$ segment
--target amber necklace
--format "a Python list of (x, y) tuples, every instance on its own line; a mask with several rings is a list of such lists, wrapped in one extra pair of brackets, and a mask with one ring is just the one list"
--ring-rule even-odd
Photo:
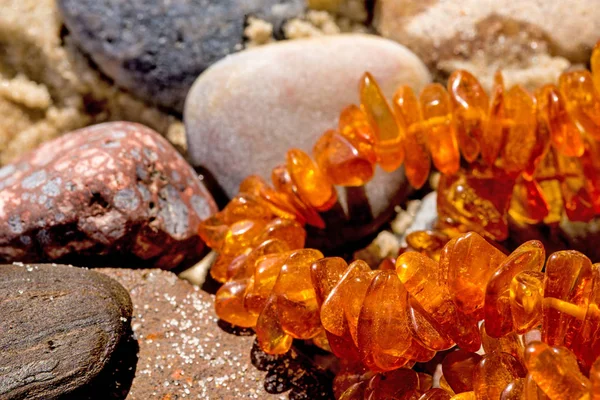
[[(532, 95), (518, 85), (506, 91), (500, 73), (496, 75), (491, 101), (477, 80), (465, 70), (451, 74), (447, 89), (437, 83), (426, 86), (418, 98), (408, 86), (398, 88), (391, 108), (371, 74), (366, 73), (360, 81), (360, 106), (348, 106), (340, 115), (338, 129), (325, 132), (313, 148), (314, 159), (299, 149), (288, 150), (285, 164), (272, 169), (272, 188), (258, 176), (250, 176), (240, 185), (240, 192), (223, 210), (202, 223), (199, 234), (218, 255), (210, 274), (223, 285), (216, 294), (217, 316), (231, 324), (254, 328), (260, 348), (273, 355), (288, 352), (294, 338), (309, 340), (340, 357), (342, 368), (335, 379), (334, 390), (338, 399), (600, 399), (600, 268), (578, 251), (559, 251), (547, 257), (540, 241), (528, 241), (507, 256), (486, 240), (504, 240), (508, 233), (508, 216), (521, 224), (555, 223), (565, 214), (570, 220), (588, 221), (600, 212), (600, 47), (596, 46), (591, 59), (592, 70), (563, 72), (557, 85), (545, 85)], [(325, 258), (319, 250), (304, 248), (306, 234), (304, 224), (324, 228), (319, 212), (329, 210), (337, 201), (334, 185), (362, 186), (372, 178), (376, 164), (390, 173), (403, 164), (409, 181), (417, 189), (426, 182), (432, 163), (442, 173), (438, 188), (439, 231), (449, 239), (433, 241), (430, 234), (421, 233), (412, 242), (412, 250), (374, 270), (361, 260), (348, 264), (340, 258)], [(416, 362), (425, 362), (456, 345), (461, 349), (446, 354), (438, 388), (432, 388), (433, 377), (410, 369)], [(484, 355), (477, 354), (483, 344)]]

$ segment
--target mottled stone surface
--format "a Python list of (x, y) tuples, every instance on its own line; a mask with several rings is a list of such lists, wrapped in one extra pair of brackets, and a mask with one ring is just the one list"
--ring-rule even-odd
[(193, 170), (166, 140), (150, 129), (138, 124), (118, 122), (102, 124), (76, 131), (43, 145), (14, 163), (0, 169), (0, 232), (0, 260), (20, 261), (58, 260), (71, 255), (127, 255), (146, 260), (146, 264), (164, 268), (174, 267), (186, 259), (197, 257), (203, 249), (203, 245), (196, 233), (199, 222), (216, 210), (214, 201)]
[(113, 356), (129, 330), (132, 311), (132, 305), (127, 291), (114, 280), (102, 274), (79, 268), (61, 265), (21, 265), (0, 265), (0, 398), (6, 400), (26, 399), (31, 400), (51, 400), (93, 386), (111, 364)]
[(186, 93), (196, 77), (206, 68), (223, 57), (242, 48), (245, 22), (248, 16), (256, 16), (274, 23), (277, 31), (284, 20), (301, 15), (306, 5), (303, 0), (172, 0), (167, 2), (156, 0), (59, 0), (58, 4), (64, 21), (72, 36), (104, 73), (113, 79), (115, 83), (151, 103), (181, 111)]
[(130, 293), (133, 304), (132, 328), (139, 345), (139, 359), (127, 398), (131, 400), (157, 399), (161, 400), (190, 399), (331, 399), (331, 377), (295, 356), (270, 357), (261, 352), (253, 344), (256, 338), (248, 332), (235, 332), (219, 322), (214, 312), (214, 297), (169, 272), (157, 270), (101, 269), (99, 271), (119, 281)]
[(587, 63), (592, 47), (599, 38), (600, 26), (600, 7), (588, 0), (547, 1), (543, 0), (505, 0), (501, 1), (457, 0), (438, 1), (432, 0), (378, 0), (376, 4), (374, 26), (384, 36), (394, 39), (410, 48), (432, 68), (437, 69), (445, 76), (456, 68), (465, 68), (481, 77), (486, 87), (491, 85), (495, 71), (501, 68), (505, 74), (507, 84), (522, 84), (530, 88), (555, 80), (559, 73), (572, 63)]
[[(418, 90), (430, 80), (429, 73), (419, 59), (404, 47), (385, 39), (367, 35), (340, 35), (328, 37), (275, 43), (233, 55), (214, 65), (200, 76), (190, 91), (186, 103), (184, 116), (190, 154), (193, 162), (207, 168), (230, 196), (235, 194), (241, 181), (249, 174), (256, 173), (270, 180), (270, 169), (285, 161), (285, 154), (288, 149), (297, 147), (309, 152), (320, 135), (326, 130), (336, 127), (339, 113), (344, 107), (358, 101), (358, 82), (364, 71), (370, 71), (378, 79), (387, 96), (391, 97), (395, 89), (401, 84), (409, 85)], [(374, 179), (362, 189), (339, 190), (340, 208), (329, 214), (329, 238), (339, 243), (351, 238), (357, 238), (373, 230), (386, 218), (407, 191), (408, 185), (401, 169), (391, 174), (378, 170)]]

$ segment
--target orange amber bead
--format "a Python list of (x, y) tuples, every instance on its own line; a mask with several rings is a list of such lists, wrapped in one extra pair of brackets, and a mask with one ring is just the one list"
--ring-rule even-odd
[(573, 359), (569, 359), (568, 350), (560, 351), (556, 351), (545, 343), (539, 342), (533, 342), (526, 347), (525, 354), (525, 362), (528, 370), (535, 382), (546, 395), (551, 399), (580, 399), (589, 394), (591, 386), (589, 380), (580, 373), (577, 364), (573, 365)]
[(297, 219), (299, 223), (303, 224), (307, 221), (298, 214), (293, 205), (290, 201), (283, 193), (279, 193), (269, 187), (267, 183), (260, 177), (255, 175), (252, 175), (243, 180), (239, 189), (241, 193), (248, 193), (257, 197), (259, 201), (265, 205), (274, 214), (283, 219)]
[(501, 394), (500, 400), (522, 400), (523, 392), (525, 384), (525, 378), (518, 378), (509, 383), (504, 389)]
[(378, 162), (385, 171), (391, 172), (397, 169), (402, 163), (404, 159), (403, 134), (398, 125), (395, 116), (377, 83), (370, 73), (365, 73), (361, 79), (360, 92), (361, 105), (368, 119), (374, 133), (375, 143), (375, 151), (377, 155)]
[(523, 392), (520, 400), (549, 400), (545, 393), (540, 389), (533, 379), (533, 378), (529, 372), (524, 381)]
[(488, 165), (493, 165), (498, 157), (505, 135), (505, 121), (506, 117), (505, 102), (505, 95), (503, 78), (500, 72), (496, 72), (495, 77), (494, 84), (488, 117), (488, 121), (485, 132), (480, 143), (482, 157)]
[(460, 165), (460, 156), (457, 139), (452, 119), (451, 104), (449, 94), (441, 84), (429, 84), (422, 91), (419, 99), (423, 121), (424, 133), (427, 140), (428, 149), (432, 156), (434, 165), (444, 174), (450, 175), (456, 173)]
[(341, 135), (350, 140), (351, 142), (359, 144), (359, 150), (362, 152), (372, 153), (372, 160), (376, 160), (376, 155), (374, 154), (373, 145), (375, 141), (375, 135), (372, 129), (367, 116), (361, 108), (355, 105), (350, 105), (343, 109), (339, 117), (338, 129)]
[(595, 46), (592, 52), (590, 63), (591, 69), (592, 74), (594, 83), (597, 93), (600, 93), (600, 41)]
[(544, 273), (533, 271), (524, 271), (513, 277), (510, 286), (510, 305), (513, 325), (517, 333), (522, 334), (541, 325), (542, 317), (543, 289)]
[(591, 390), (591, 400), (600, 400), (600, 357), (594, 363), (592, 367), (590, 372)]
[(372, 377), (369, 381), (367, 389), (365, 393), (365, 399), (404, 399), (404, 395), (419, 388), (419, 378), (416, 372), (413, 370), (405, 368), (401, 368), (394, 371), (387, 372), (378, 374)]
[(559, 79), (559, 88), (566, 100), (567, 109), (580, 130), (592, 136), (597, 140), (600, 140), (600, 98), (596, 92), (591, 73), (586, 70), (580, 70), (562, 73)]
[(505, 353), (494, 353), (490, 354), (486, 354), (474, 369), (473, 374), (473, 386), (475, 394), (478, 400), (494, 400), (499, 399), (506, 386), (515, 379), (525, 377), (526, 373), (523, 367), (512, 355)]
[(287, 169), (293, 182), (298, 190), (298, 194), (308, 205), (313, 207), (319, 211), (324, 211), (328, 210), (334, 205), (337, 200), (337, 194), (331, 183), (327, 177), (306, 153), (298, 149), (292, 149), (287, 152)]
[(507, 353), (511, 355), (523, 365), (523, 354), (524, 348), (519, 337), (515, 332), (511, 332), (500, 338), (494, 338), (488, 335), (486, 331), (486, 323), (482, 323), (480, 326), (480, 330), (483, 348), (486, 354), (495, 353)]
[(583, 167), (580, 159), (575, 157), (567, 157), (556, 153), (559, 171), (563, 177), (561, 185), (561, 191), (563, 196), (565, 212), (568, 217), (571, 221), (589, 221), (595, 216), (594, 203), (590, 186), (583, 173)]
[(479, 143), (484, 133), (489, 103), (488, 97), (478, 80), (469, 72), (462, 70), (457, 70), (450, 75), (447, 86), (449, 95), (451, 100), (458, 141), (462, 153), (466, 160), (470, 162), (474, 161), (480, 153), (480, 147)]
[(388, 270), (379, 272), (371, 282), (365, 296), (360, 313), (357, 329), (358, 346), (364, 363), (373, 370), (385, 371), (395, 369), (405, 364), (408, 360), (403, 357), (411, 342), (411, 336), (406, 323), (405, 306), (407, 294), (395, 271)]
[(502, 149), (502, 165), (505, 172), (512, 176), (515, 176), (525, 170), (529, 163), (537, 143), (536, 126), (536, 109), (535, 98), (528, 93), (525, 89), (520, 86), (514, 86), (506, 93), (505, 100), (505, 116), (507, 125), (504, 145)]
[(479, 354), (465, 351), (461, 349), (448, 353), (442, 362), (442, 370), (446, 381), (455, 393), (469, 392), (473, 390), (473, 382), (472, 378), (474, 369), (478, 365), (482, 358)]
[(263, 310), (275, 284), (277, 278), (282, 267), (291, 253), (284, 253), (282, 254), (269, 254), (262, 257), (256, 261), (252, 282), (245, 295), (244, 301), (244, 305), (248, 310), (257, 315)]
[(568, 113), (564, 99), (557, 87), (553, 85), (545, 85), (536, 92), (536, 97), (539, 111), (542, 117), (542, 123), (546, 125), (551, 135), (552, 144), (558, 151), (567, 156), (571, 156), (580, 157), (584, 151), (584, 145), (581, 134)]
[(411, 334), (416, 341), (424, 347), (432, 350), (439, 351), (448, 349), (455, 345), (454, 344), (453, 340), (447, 335), (439, 331), (436, 327), (439, 326), (412, 296), (409, 296), (406, 304), (408, 324)]
[(450, 394), (442, 389), (438, 388), (434, 388), (427, 391), (421, 395), (418, 399), (419, 400), (448, 400), (451, 398)]
[(341, 258), (337, 257), (328, 257), (315, 261), (311, 266), (311, 278), (313, 287), (314, 287), (318, 302), (320, 306), (338, 283), (348, 268), (348, 264)]
[(457, 394), (453, 396), (452, 396), (450, 400), (477, 400), (477, 399), (474, 392), (472, 391), (468, 391), (470, 392), (465, 392)]
[(284, 331), (279, 320), (280, 319), (277, 307), (277, 297), (271, 294), (268, 298), (263, 309), (258, 318), (255, 329), (257, 340), (260, 348), (269, 354), (285, 354), (291, 348), (293, 338)]
[(244, 307), (244, 299), (248, 284), (248, 279), (242, 280), (234, 280), (224, 283), (217, 292), (215, 298), (215, 310), (217, 315), (222, 319), (234, 325), (242, 327), (255, 327), (259, 315), (252, 313)]
[(585, 255), (575, 251), (560, 251), (552, 254), (548, 259), (545, 272), (544, 285), (542, 340), (549, 345), (553, 346), (560, 345), (569, 345), (574, 335), (581, 327), (586, 311), (586, 307), (591, 289), (592, 271), (592, 263)]
[(590, 294), (587, 300), (587, 309), (583, 325), (572, 342), (571, 349), (583, 365), (587, 368), (591, 367), (592, 365), (600, 355), (600, 264), (595, 263), (592, 267), (592, 272), (593, 276), (591, 286)]
[(509, 215), (518, 223), (533, 224), (540, 222), (549, 215), (550, 210), (550, 206), (546, 200), (543, 189), (538, 182), (534, 180), (530, 181), (520, 177), (514, 187), (509, 211)]
[(535, 240), (524, 243), (505, 259), (488, 281), (486, 288), (484, 309), (485, 313), (485, 326), (487, 333), (494, 338), (499, 338), (511, 332), (513, 328), (510, 304), (510, 285), (514, 276), (523, 271), (541, 271), (545, 261), (545, 251), (541, 242)]
[(395, 94), (393, 103), (395, 112), (398, 118), (398, 122), (405, 133), (404, 143), (405, 153), (405, 163), (404, 161), (405, 172), (410, 184), (417, 189), (422, 187), (427, 180), (431, 167), (431, 162), (422, 122), (421, 112), (418, 101), (412, 89), (407, 86), (401, 86)]
[(300, 249), (304, 247), (306, 236), (306, 231), (297, 221), (275, 218), (268, 223), (264, 228), (263, 232), (253, 241), (256, 245), (272, 239), (277, 239), (287, 244), (290, 250)]

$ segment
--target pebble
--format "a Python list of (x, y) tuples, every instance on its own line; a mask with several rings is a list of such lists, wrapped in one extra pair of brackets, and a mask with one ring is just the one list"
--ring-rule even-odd
[(202, 252), (204, 247), (196, 232), (200, 222), (216, 211), (216, 205), (196, 173), (166, 140), (149, 128), (134, 123), (116, 122), (97, 125), (82, 129), (48, 142), (19, 160), (0, 169), (0, 226), (7, 227), (0, 230), (0, 260), (21, 261), (58, 260), (77, 255), (132, 256), (150, 266), (172, 268), (187, 260), (195, 260)]
[(133, 305), (132, 327), (139, 346), (138, 363), (126, 399), (260, 399), (333, 399), (331, 392), (332, 376), (316, 366), (306, 357), (290, 354), (278, 357), (268, 356), (258, 349), (251, 331), (236, 329), (218, 320), (214, 310), (214, 297), (167, 271), (159, 270), (99, 269), (98, 271), (116, 280), (129, 290)]
[(71, 36), (82, 50), (87, 53), (98, 67), (119, 86), (128, 90), (148, 102), (181, 112), (186, 94), (194, 80), (204, 69), (225, 56), (243, 48), (244, 32), (247, 17), (253, 16), (270, 21), (278, 31), (285, 20), (302, 15), (305, 8), (305, 0), (171, 0), (167, 2), (156, 0), (131, 0), (122, 2), (111, 0), (59, 0), (58, 5), (63, 20)]
[[(62, 265), (40, 264), (0, 265), (0, 350), (0, 398), (7, 400), (50, 400), (69, 395), (73, 398), (87, 398), (83, 392), (99, 387), (99, 382), (109, 375), (127, 341), (132, 313), (132, 304), (127, 291), (119, 284), (105, 275), (84, 269)], [(116, 386), (117, 380), (101, 385), (114, 399), (119, 390)]]
[[(430, 81), (430, 75), (422, 62), (412, 53), (397, 43), (370, 35), (349, 34), (275, 43), (237, 53), (215, 64), (198, 78), (187, 97), (184, 117), (191, 160), (196, 165), (202, 165), (212, 174), (230, 197), (235, 194), (241, 181), (250, 174), (258, 174), (269, 180), (271, 169), (284, 161), (286, 151), (294, 146), (309, 152), (320, 135), (328, 129), (335, 128), (340, 111), (346, 106), (358, 102), (358, 82), (364, 71), (370, 71), (380, 83), (389, 99), (400, 84), (409, 85), (418, 90)], [(378, 170), (373, 180), (363, 188), (338, 189), (341, 208), (327, 223), (331, 230), (320, 236), (323, 241), (327, 236), (338, 244), (347, 240), (356, 239), (374, 231), (393, 211), (393, 206), (402, 200), (409, 187), (402, 169), (390, 174)]]
[(530, 89), (549, 82), (555, 82), (558, 75), (572, 63), (588, 63), (591, 50), (598, 39), (600, 28), (600, 8), (592, 6), (589, 0), (570, 0), (555, 2), (540, 0), (515, 0), (493, 1), (467, 0), (430, 1), (408, 0), (379, 0), (375, 10), (374, 25), (378, 32), (405, 45), (421, 57), (431, 68), (439, 70), (445, 77), (456, 68), (464, 68), (481, 78), (486, 88), (490, 87), (496, 70), (500, 68), (505, 72), (505, 80), (508, 85), (521, 84)]

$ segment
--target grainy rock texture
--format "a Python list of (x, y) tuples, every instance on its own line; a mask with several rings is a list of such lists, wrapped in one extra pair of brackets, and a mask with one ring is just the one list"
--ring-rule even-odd
[(600, 8), (587, 0), (549, 1), (541, 0), (511, 0), (497, 1), (465, 0), (433, 1), (405, 0), (378, 0), (376, 4), (374, 25), (382, 35), (396, 40), (413, 50), (432, 68), (437, 68), (445, 75), (458, 68), (466, 68), (481, 78), (486, 88), (491, 85), (493, 73), (502, 67), (508, 84), (521, 83), (531, 88), (556, 79), (557, 75), (569, 65), (569, 60), (576, 63), (587, 62), (592, 47), (598, 39), (600, 32)]
[(112, 0), (58, 0), (60, 9), (66, 25), (79, 46), (89, 55), (103, 72), (114, 80), (117, 84), (149, 102), (180, 111), (183, 107), (185, 95), (197, 76), (210, 65), (227, 55), (242, 48), (246, 17), (251, 15), (274, 22), (278, 31), (283, 21), (301, 14), (305, 7), (304, 0), (175, 0), (166, 3), (162, 1), (132, 0), (127, 2)]
[(83, 269), (60, 265), (22, 265), (0, 265), (0, 398), (7, 400), (52, 400), (91, 385), (110, 363), (112, 356), (127, 333), (132, 313), (131, 299), (125, 289), (115, 281), (102, 274)]
[(214, 201), (193, 170), (166, 140), (150, 129), (138, 124), (117, 122), (97, 125), (77, 131), (45, 144), (23, 158), (0, 169), (0, 227), (0, 259), (15, 261), (57, 260), (73, 254), (84, 255), (132, 255), (158, 267), (173, 268), (185, 259), (197, 257), (203, 249), (203, 244), (196, 233), (199, 222), (217, 210)]
[[(378, 79), (386, 95), (391, 97), (397, 85), (407, 84), (418, 90), (431, 79), (425, 67), (411, 52), (391, 41), (367, 35), (340, 35), (320, 38), (275, 43), (233, 55), (214, 65), (200, 76), (190, 91), (186, 102), (185, 121), (191, 159), (209, 170), (229, 195), (235, 194), (241, 181), (249, 174), (257, 173), (269, 180), (271, 168), (285, 161), (285, 154), (288, 149), (297, 147), (309, 152), (320, 135), (326, 130), (336, 127), (339, 112), (346, 106), (358, 102), (358, 82), (364, 71), (370, 71)], [(402, 169), (390, 174), (379, 170), (373, 180), (362, 189), (339, 190), (342, 210), (335, 215), (336, 223), (330, 224), (336, 240), (343, 241), (353, 235), (358, 237), (373, 229), (393, 211), (393, 206), (403, 197), (408, 187)], [(342, 235), (339, 231), (340, 225), (348, 228)]]
[(127, 399), (132, 400), (158, 399), (162, 400), (187, 398), (212, 400), (223, 399), (331, 399), (331, 377), (293, 356), (269, 357), (253, 346), (254, 338), (247, 332), (226, 333), (214, 312), (214, 297), (165, 271), (157, 270), (101, 269), (99, 271), (119, 281), (130, 293), (134, 308), (132, 326), (139, 345), (138, 361), (136, 371)]

